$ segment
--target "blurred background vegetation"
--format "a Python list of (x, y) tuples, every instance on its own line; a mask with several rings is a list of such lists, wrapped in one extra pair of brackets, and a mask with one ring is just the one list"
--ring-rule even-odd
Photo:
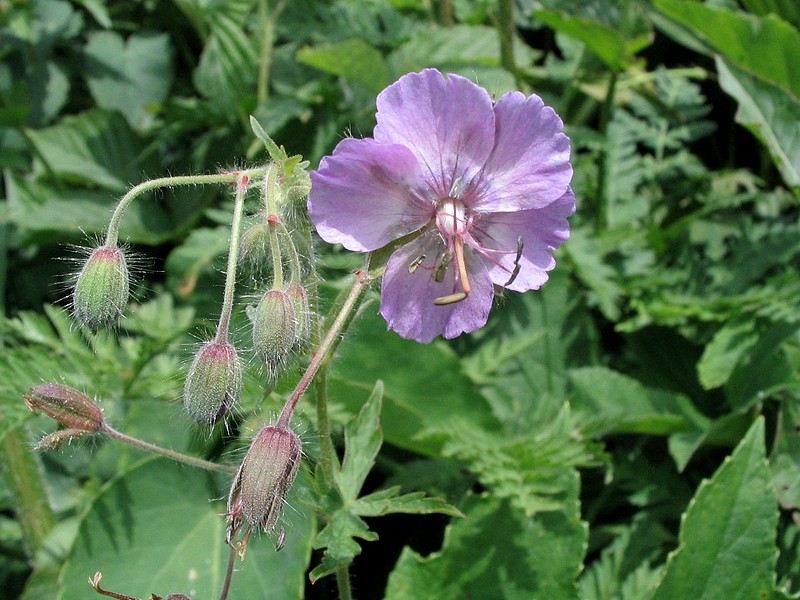
[[(329, 373), (328, 384), (337, 431), (363, 405), (378, 378), (385, 386), (381, 421), (385, 443), (364, 491), (395, 485), (444, 497), (467, 515), (365, 518), (373, 534), (360, 529), (333, 532), (326, 540), (352, 568), (356, 598), (737, 599), (792, 598), (800, 591), (800, 378), (800, 235), (800, 9), (794, 0), (283, 0), (0, 0), (0, 161), (3, 183), (0, 211), (0, 471), (0, 598), (86, 598), (88, 576), (103, 570), (107, 587), (140, 596), (177, 592), (214, 598), (224, 564), (220, 499), (228, 482), (97, 441), (34, 456), (29, 444), (54, 426), (24, 409), (22, 394), (41, 381), (65, 382), (97, 398), (117, 428), (174, 448), (232, 462), (249, 437), (280, 405), (296, 373), (265, 398), (257, 365), (251, 360), (242, 411), (229, 433), (196, 431), (180, 413), (181, 378), (194, 343), (218, 316), (230, 213), (228, 189), (210, 187), (168, 190), (136, 201), (123, 220), (121, 237), (139, 257), (136, 302), (117, 334), (85, 335), (70, 323), (64, 300), (80, 249), (102, 234), (116, 200), (132, 185), (152, 177), (232, 169), (265, 161), (264, 147), (249, 131), (253, 114), (274, 140), (315, 165), (345, 135), (371, 135), (376, 93), (405, 73), (431, 67), (467, 76), (498, 96), (512, 88), (539, 95), (561, 115), (572, 140), (578, 210), (550, 281), (541, 291), (499, 298), (487, 328), (471, 336), (421, 347), (386, 332), (373, 302), (354, 325)], [(255, 540), (235, 580), (236, 598), (336, 598), (328, 577), (312, 587), (307, 574), (321, 559), (310, 466), (294, 487), (285, 549), (276, 555), (269, 540)], [(325, 276), (320, 312), (361, 258), (318, 244), (320, 268)], [(300, 423), (311, 465), (317, 452), (312, 410), (305, 410)], [(245, 316), (239, 310), (237, 333), (246, 347)]]

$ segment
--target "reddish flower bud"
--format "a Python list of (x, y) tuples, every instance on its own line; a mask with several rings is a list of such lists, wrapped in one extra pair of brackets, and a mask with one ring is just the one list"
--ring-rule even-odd
[(59, 384), (42, 384), (33, 388), (30, 393), (24, 396), (25, 403), (32, 412), (40, 411), (54, 419), (61, 425), (69, 429), (85, 433), (96, 433), (104, 427), (104, 421), (101, 409), (86, 395), (70, 387)]
[(237, 402), (242, 387), (242, 367), (236, 349), (227, 342), (210, 341), (204, 344), (197, 353), (187, 376), (184, 389), (184, 406), (192, 418), (199, 423), (212, 424)]
[[(277, 426), (267, 426), (259, 432), (253, 441), (234, 479), (228, 498), (227, 513), (229, 524), (227, 537), (229, 544), (235, 532), (246, 522), (249, 530), (260, 528), (267, 533), (276, 533), (276, 524), (281, 512), (285, 497), (297, 474), (302, 453), (302, 444), (298, 436), (291, 431)], [(279, 532), (279, 543), (283, 536)]]
[(297, 338), (297, 320), (294, 303), (287, 292), (282, 290), (270, 290), (263, 295), (253, 314), (253, 339), (254, 349), (265, 361), (270, 379), (275, 379), (284, 367), (289, 354), (295, 345)]
[(77, 278), (72, 300), (74, 317), (82, 324), (94, 330), (114, 322), (124, 311), (129, 299), (129, 271), (123, 251), (114, 246), (102, 246), (95, 249), (88, 258)]

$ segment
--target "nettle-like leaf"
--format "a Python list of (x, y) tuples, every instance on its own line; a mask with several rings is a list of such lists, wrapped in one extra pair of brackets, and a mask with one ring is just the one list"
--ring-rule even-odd
[(423, 514), (439, 513), (454, 516), (463, 516), (459, 511), (441, 499), (426, 497), (420, 492), (399, 495), (401, 487), (397, 486), (358, 497), (366, 478), (372, 468), (383, 441), (380, 419), (383, 395), (383, 384), (379, 380), (358, 415), (349, 422), (345, 429), (345, 454), (341, 466), (336, 465), (333, 485), (328, 484), (323, 473), (318, 473), (316, 478), (317, 496), (314, 502), (318, 511), (323, 515), (326, 523), (314, 540), (312, 547), (325, 550), (321, 563), (310, 572), (312, 582), (333, 573), (341, 567), (349, 565), (362, 550), (355, 538), (367, 541), (376, 541), (378, 537), (361, 517), (375, 517), (394, 513)]
[(454, 521), (446, 528), (442, 549), (424, 557), (406, 546), (389, 578), (385, 596), (386, 600), (415, 600), (421, 598), (436, 598), (440, 600), (459, 600), (464, 598), (526, 600), (537, 598), (552, 600), (576, 600), (580, 597), (575, 583), (585, 553), (588, 534), (587, 526), (581, 522), (578, 498), (578, 477), (575, 473), (563, 506), (559, 510), (537, 514), (532, 519), (493, 496), (468, 496), (462, 507), (467, 518)]
[(774, 586), (774, 572), (777, 553), (774, 542), (778, 513), (770, 482), (770, 477), (764, 450), (764, 420), (758, 417), (733, 453), (709, 480), (701, 484), (682, 520), (678, 547), (670, 556), (664, 577), (652, 600), (671, 600), (677, 598), (696, 598), (700, 600), (769, 598)]
[(600, 453), (592, 443), (582, 438), (574, 422), (568, 405), (564, 405), (559, 414), (536, 430), (531, 430), (527, 433), (493, 432), (476, 428), (464, 419), (454, 414), (452, 436), (444, 446), (443, 455), (465, 461), (468, 467), (494, 495), (509, 502), (516, 509), (529, 516), (545, 511), (561, 510), (571, 488), (577, 467), (596, 464)]

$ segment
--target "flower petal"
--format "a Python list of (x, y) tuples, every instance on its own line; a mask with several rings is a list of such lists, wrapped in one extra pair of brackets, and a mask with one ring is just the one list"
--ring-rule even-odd
[(345, 139), (337, 145), (332, 155), (322, 159), (319, 170), (311, 173), (312, 186), (308, 202), (309, 215), (320, 236), (329, 243), (340, 243), (352, 251), (371, 251), (382, 247), (391, 241), (420, 228), (432, 218), (434, 207), (433, 203), (422, 198), (419, 191), (425, 187), (417, 160), (407, 148), (399, 145), (381, 144), (371, 139)]
[(495, 144), (475, 193), (464, 200), (472, 209), (498, 211), (510, 211), (543, 207), (561, 198), (567, 190), (572, 176), (572, 167), (570, 163), (570, 142), (568, 137), (562, 133), (563, 123), (553, 109), (545, 105), (537, 95), (526, 97), (521, 92), (511, 92), (504, 95), (494, 107), (496, 121)]
[[(542, 208), (513, 212), (486, 213), (476, 220), (473, 236), (483, 246), (493, 249), (504, 250), (505, 254), (490, 254), (500, 265), (489, 265), (489, 275), (495, 284), (517, 291), (525, 291), (538, 288), (548, 280), (547, 272), (555, 267), (553, 251), (569, 238), (569, 227), (566, 218), (575, 212), (575, 196), (570, 188), (558, 200)], [(521, 236), (524, 243), (519, 261), (519, 271), (512, 283), (506, 285), (515, 267), (517, 240)]]
[(416, 239), (397, 250), (389, 259), (382, 283), (380, 312), (387, 322), (388, 327), (403, 337), (427, 344), (440, 335), (448, 339), (479, 329), (485, 325), (493, 300), (493, 286), (482, 260), (467, 247), (465, 257), (472, 290), (467, 298), (459, 302), (442, 306), (433, 304), (436, 298), (454, 293), (461, 289), (455, 278), (455, 264), (449, 264), (441, 281), (434, 280), (434, 274), (445, 248), (439, 233), (431, 232)]
[(405, 145), (416, 155), (435, 196), (447, 198), (456, 179), (467, 183), (481, 170), (494, 144), (495, 120), (491, 99), (485, 90), (465, 78), (451, 74), (445, 79), (436, 69), (427, 69), (421, 72), (406, 75), (380, 93), (377, 99), (377, 124), (374, 130), (374, 138), (379, 142)]

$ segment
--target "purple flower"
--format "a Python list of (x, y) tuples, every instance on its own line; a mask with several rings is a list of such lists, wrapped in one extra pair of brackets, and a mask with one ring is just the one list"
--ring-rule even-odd
[(570, 236), (567, 218), (575, 211), (575, 198), (569, 186), (572, 175), (569, 138), (562, 133), (562, 120), (537, 96), (510, 91), (493, 104), (488, 92), (467, 79), (450, 73), (446, 78), (434, 68), (403, 76), (377, 97), (377, 122), (373, 138), (343, 140), (313, 174), (308, 206), (311, 218), (322, 239), (354, 251), (371, 252), (407, 234), (417, 234), (390, 256), (383, 279), (380, 311), (391, 329), (401, 335), (427, 344), (439, 335), (450, 338), (481, 328), (487, 321), (496, 285), (520, 292), (541, 287), (556, 264), (551, 253)]

